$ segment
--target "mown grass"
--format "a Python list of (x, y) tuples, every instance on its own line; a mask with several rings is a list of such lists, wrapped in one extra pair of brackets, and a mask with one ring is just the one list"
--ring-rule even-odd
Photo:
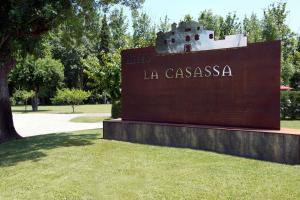
[(80, 117), (76, 117), (70, 120), (71, 122), (82, 123), (95, 123), (102, 122), (102, 121), (111, 119), (110, 117), (106, 117), (92, 116), (82, 116)]
[(291, 166), (236, 157), (197, 150), (174, 148), (128, 143), (101, 139), (102, 135), (99, 129), (79, 132), (55, 134), (32, 137), (17, 141), (0, 144), (0, 199), (6, 200), (15, 199), (29, 200), (36, 199), (53, 199), (57, 200), (64, 199), (203, 199), (300, 199), (300, 166)]
[(299, 129), (300, 129), (300, 120), (281, 120), (281, 127), (284, 128)]
[[(110, 113), (111, 111), (111, 104), (96, 104), (94, 105), (79, 105), (75, 107), (75, 113)], [(56, 113), (61, 114), (72, 113), (72, 107), (68, 105), (63, 105), (59, 106), (57, 105), (51, 106), (53, 105), (49, 106), (39, 106), (39, 111), (36, 113)], [(24, 113), (24, 106), (12, 106), (12, 110), (13, 112)], [(31, 108), (32, 107), (28, 107), (29, 111), (26, 112), (29, 113), (34, 113), (30, 110)]]

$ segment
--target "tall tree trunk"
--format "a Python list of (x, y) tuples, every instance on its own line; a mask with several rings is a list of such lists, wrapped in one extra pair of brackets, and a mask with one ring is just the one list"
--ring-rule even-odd
[(9, 97), (9, 91), (8, 87), (7, 78), (8, 74), (12, 68), (15, 64), (15, 60), (11, 60), (7, 62), (6, 62), (1, 66), (0, 67), (0, 143), (7, 140), (12, 139), (17, 139), (22, 137), (16, 132), (16, 131), (14, 127), (11, 108)]
[(38, 111), (38, 106), (39, 102), (38, 95), (39, 90), (37, 86), (35, 89), (35, 93), (33, 97), (31, 99), (32, 107), (32, 111)]

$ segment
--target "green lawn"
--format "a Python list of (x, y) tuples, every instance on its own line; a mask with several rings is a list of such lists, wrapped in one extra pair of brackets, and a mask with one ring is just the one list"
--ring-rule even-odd
[[(78, 113), (110, 113), (111, 111), (111, 104), (99, 104), (95, 105), (80, 105), (75, 107), (75, 112)], [(39, 106), (39, 111), (37, 112), (56, 113), (64, 113), (62, 114), (68, 113), (72, 113), (72, 109), (71, 106), (67, 105), (62, 105), (64, 106)], [(12, 106), (12, 110), (13, 112), (17, 112), (24, 113), (24, 106)], [(32, 107), (28, 106), (29, 112), (31, 112), (31, 108)]]
[(205, 151), (144, 145), (100, 139), (101, 135), (100, 130), (89, 130), (80, 132), (56, 134), (37, 136), (17, 141), (0, 144), (0, 199), (6, 200), (15, 199), (29, 200), (41, 199), (45, 200), (50, 199), (58, 200), (63, 199), (183, 199), (300, 199), (300, 166), (292, 166), (254, 160), (213, 153)]
[(281, 123), (281, 127), (284, 128), (299, 129), (300, 129), (300, 120), (282, 120)]
[[(83, 117), (78, 117), (71, 119), (72, 122), (87, 123), (96, 123), (101, 122), (107, 119), (111, 119), (109, 117), (105, 117), (91, 116), (81, 116)], [(287, 128), (296, 129), (300, 129), (300, 120), (281, 120), (281, 128)]]
[(84, 123), (95, 123), (102, 122), (102, 121), (111, 119), (110, 117), (106, 117), (92, 116), (84, 116), (80, 117), (76, 117), (70, 120), (71, 122)]

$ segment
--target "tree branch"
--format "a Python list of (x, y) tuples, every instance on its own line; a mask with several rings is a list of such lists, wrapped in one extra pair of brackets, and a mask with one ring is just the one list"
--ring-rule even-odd
[(12, 68), (16, 65), (16, 59), (11, 57), (7, 59), (6, 60), (2, 66), (0, 66), (0, 73), (8, 74)]
[(0, 48), (1, 50), (2, 46), (7, 40), (9, 38), (9, 34), (5, 34), (3, 35), (5, 36), (1, 37), (0, 46)]

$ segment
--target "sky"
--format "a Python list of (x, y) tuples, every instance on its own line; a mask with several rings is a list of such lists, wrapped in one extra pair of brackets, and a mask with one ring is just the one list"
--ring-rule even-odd
[[(250, 16), (253, 12), (257, 14), (260, 19), (263, 15), (263, 9), (268, 7), (272, 3), (278, 1), (272, 0), (145, 0), (142, 10), (147, 13), (156, 24), (159, 24), (161, 18), (163, 19), (167, 13), (169, 19), (171, 23), (175, 22), (178, 23), (186, 14), (190, 14), (196, 19), (198, 18), (200, 11), (207, 9), (211, 9), (214, 13), (225, 17), (228, 12), (236, 12), (239, 19), (243, 19), (245, 15)], [(287, 4), (287, 9), (289, 13), (287, 20), (289, 27), (295, 32), (300, 34), (300, 0), (286, 0)]]

